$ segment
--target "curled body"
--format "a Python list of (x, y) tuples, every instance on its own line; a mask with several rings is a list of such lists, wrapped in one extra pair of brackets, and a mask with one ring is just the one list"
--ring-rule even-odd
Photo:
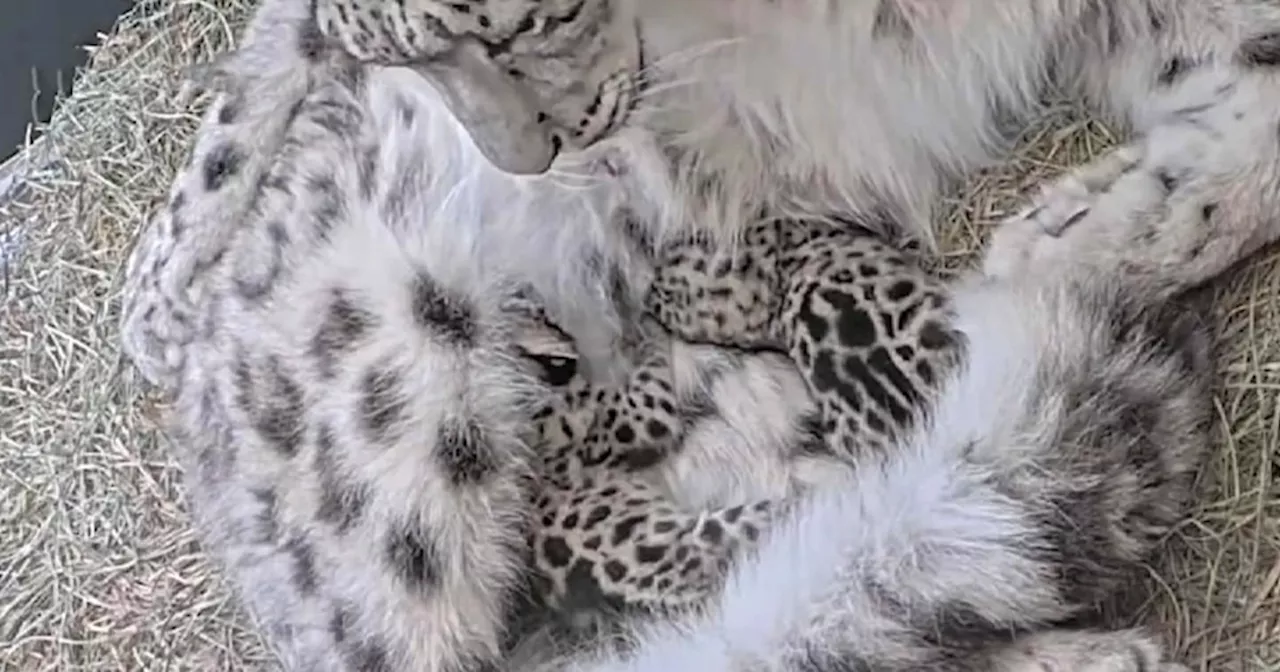
[[(748, 560), (734, 562), (703, 619), (637, 626), (638, 658), (599, 662), (648, 670), (662, 660), (706, 661), (705, 669), (873, 669), (995, 661), (1078, 660), (1103, 651), (1104, 671), (1156, 661), (1160, 651), (1144, 634), (1068, 633), (1043, 629), (1106, 593), (1187, 505), (1186, 474), (1204, 449), (1205, 364), (1199, 332), (1166, 311), (1172, 296), (1207, 280), (1275, 237), (1280, 12), (1266, 2), (1165, 0), (954, 3), (939, 14), (917, 12), (918, 3), (524, 2), (263, 1), (240, 47), (213, 68), (218, 93), (168, 200), (144, 229), (127, 273), (121, 338), (142, 375), (172, 398), (170, 427), (198, 524), (289, 669), (529, 669), (512, 649), (539, 527), (544, 461), (526, 430), (555, 394), (540, 363), (572, 353), (590, 384), (623, 385), (645, 356), (632, 337), (671, 243), (694, 231), (728, 246), (762, 219), (801, 222), (841, 215), (875, 235), (889, 257), (898, 238), (930, 239), (928, 211), (946, 179), (998, 156), (1008, 122), (1026, 118), (1045, 85), (1066, 85), (1138, 132), (1137, 159), (1119, 157), (1124, 171), (1083, 175), (1007, 226), (1006, 254), (988, 257), (988, 276), (954, 287), (919, 279), (964, 353), (927, 376), (904, 357), (883, 371), (913, 371), (910, 422), (874, 433), (884, 444), (850, 470), (848, 445), (813, 453), (814, 419), (839, 422), (867, 391), (814, 396), (816, 368), (788, 346), (801, 374), (775, 357), (675, 344), (669, 369), (716, 395), (709, 415), (646, 478), (681, 515), (733, 510), (815, 489)], [(943, 536), (1018, 593), (986, 592), (959, 576), (885, 572), (885, 558), (950, 559), (949, 546), (922, 551), (908, 531)], [(917, 617), (975, 625), (929, 642)], [(914, 477), (939, 482), (930, 499), (893, 496)], [(751, 385), (716, 389), (711, 371), (725, 364)], [(848, 536), (813, 539), (837, 513)], [(777, 618), (742, 623), (745, 607), (777, 609)], [(1152, 418), (1182, 434), (1143, 438)], [(998, 625), (1030, 633), (1011, 643), (991, 635)], [(733, 432), (727, 417), (754, 419), (758, 432)], [(788, 586), (784, 602), (768, 602), (763, 591)], [(955, 536), (930, 524), (955, 514)], [(1044, 573), (1070, 567), (1069, 580), (1044, 580)], [(1032, 465), (1062, 470), (1050, 484)], [(1088, 539), (1048, 539), (1068, 527)], [(705, 464), (730, 465), (716, 482)], [(681, 341), (679, 320), (658, 314)], [(1084, 556), (1053, 557), (1068, 545)]]

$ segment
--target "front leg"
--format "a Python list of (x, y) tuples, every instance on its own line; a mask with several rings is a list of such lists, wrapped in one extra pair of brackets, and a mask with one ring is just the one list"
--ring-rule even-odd
[(719, 592), (735, 561), (745, 553), (751, 553), (789, 507), (783, 502), (760, 501), (697, 512), (678, 511), (668, 497), (642, 478), (614, 478), (587, 489), (577, 489), (548, 496), (541, 503), (539, 511), (543, 524), (533, 533), (534, 568), (542, 582), (540, 599), (553, 610), (571, 613), (583, 611), (624, 612), (636, 610), (665, 615), (699, 606)]
[(676, 335), (687, 340), (743, 347), (762, 347), (785, 351), (799, 368), (820, 410), (819, 430), (829, 450), (850, 460), (891, 446), (897, 435), (915, 421), (941, 378), (954, 363), (959, 344), (950, 326), (950, 309), (944, 284), (923, 270), (909, 254), (856, 225), (818, 220), (788, 220), (762, 223), (749, 229), (748, 238), (734, 246), (684, 245), (669, 249), (660, 261), (646, 307)]
[(718, 244), (703, 240), (679, 242), (668, 246), (660, 253), (654, 278), (646, 298), (646, 309), (677, 337), (690, 342), (723, 345), (749, 349), (769, 348), (783, 349), (783, 337), (777, 317), (781, 310), (784, 290), (783, 269), (779, 268), (781, 223), (765, 222), (752, 226), (739, 242)]

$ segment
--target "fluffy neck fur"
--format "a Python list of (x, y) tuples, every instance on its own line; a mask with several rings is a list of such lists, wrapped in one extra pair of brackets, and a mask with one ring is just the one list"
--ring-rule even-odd
[[(1016, 123), (1034, 111), (1061, 27), (1082, 10), (1080, 0), (1048, 2), (1033, 22), (1016, 12), (961, 8), (947, 9), (944, 17), (879, 16), (890, 3), (801, 1), (781, 3), (679, 2), (675, 0), (648, 0), (637, 7), (649, 57), (649, 89), (633, 117), (633, 126), (645, 129), (623, 133), (614, 143), (640, 173), (669, 216), (662, 227), (693, 227), (731, 234), (762, 210), (778, 213), (857, 213), (889, 233), (908, 235), (932, 243), (928, 222), (940, 188), (960, 172), (988, 161), (1006, 146), (1007, 137), (991, 123), (994, 111)], [(690, 12), (715, 15), (690, 19)]]

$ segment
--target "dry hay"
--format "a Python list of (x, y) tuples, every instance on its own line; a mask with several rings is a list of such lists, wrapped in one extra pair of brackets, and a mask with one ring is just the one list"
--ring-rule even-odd
[[(141, 0), (94, 52), (89, 66), (46, 130), (47, 147), (59, 163), (30, 175), (28, 197), (0, 212), (0, 244), (25, 228), (25, 251), (6, 273), (0, 320), (0, 669), (40, 670), (121, 669), (261, 669), (272, 665), (260, 641), (195, 543), (180, 498), (179, 475), (143, 414), (136, 389), (119, 357), (115, 332), (120, 268), (139, 224), (182, 162), (198, 116), (177, 96), (182, 69), (225, 48), (237, 34), (252, 0)], [(1280, 278), (1274, 256), (1254, 263), (1219, 288), (1222, 388), (1218, 403), (1223, 435), (1203, 485), (1204, 501), (1193, 521), (1181, 528), (1148, 582), (1154, 590), (1144, 608), (1199, 669), (1280, 670), (1280, 488), (1276, 483), (1280, 414), (1275, 407), (1280, 383)], [(1107, 129), (1062, 106), (1029, 131), (1009, 164), (974, 176), (947, 212), (947, 266), (961, 265), (1022, 188), (1102, 150), (1115, 139)]]

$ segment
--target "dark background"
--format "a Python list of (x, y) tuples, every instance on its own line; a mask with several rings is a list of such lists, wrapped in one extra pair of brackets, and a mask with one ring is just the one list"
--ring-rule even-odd
[[(9, 157), (23, 142), (27, 124), (37, 117), (42, 121), (47, 121), (58, 92), (60, 72), (62, 87), (69, 89), (76, 68), (82, 66), (86, 58), (82, 45), (97, 44), (96, 33), (109, 31), (117, 17), (133, 5), (133, 0), (0, 0), (0, 162)], [(39, 91), (38, 99), (32, 98)]]

